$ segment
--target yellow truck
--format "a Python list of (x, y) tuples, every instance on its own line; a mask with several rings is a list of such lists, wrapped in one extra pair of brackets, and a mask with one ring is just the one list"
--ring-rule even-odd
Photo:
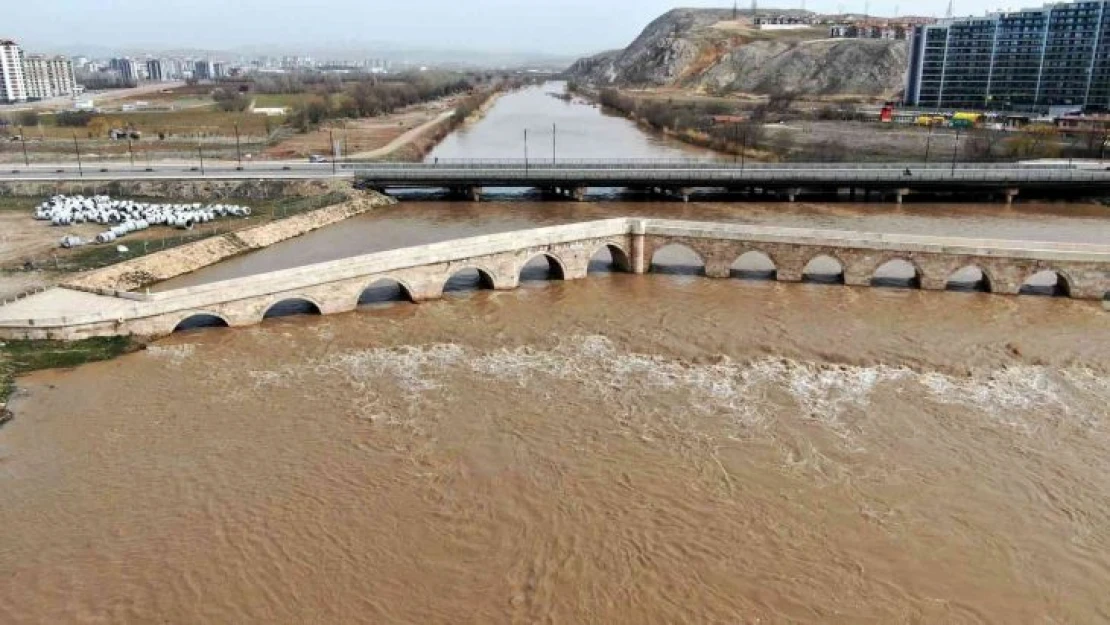
[(962, 112), (957, 112), (951, 117), (950, 126), (954, 128), (970, 128), (980, 125), (983, 120), (984, 115), (980, 113)]

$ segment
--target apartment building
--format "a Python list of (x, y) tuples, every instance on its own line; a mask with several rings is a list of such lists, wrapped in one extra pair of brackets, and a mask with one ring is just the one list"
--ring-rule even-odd
[(1110, 108), (1110, 0), (1083, 0), (979, 17), (940, 20), (937, 24), (916, 26), (911, 37), (909, 62), (904, 100), (910, 105), (940, 108), (979, 108), (1029, 110), (1066, 105), (1096, 109)]
[(147, 78), (152, 81), (159, 82), (166, 79), (166, 74), (163, 62), (159, 59), (150, 59), (146, 61)]
[(27, 89), (28, 98), (35, 99), (46, 99), (74, 95), (76, 88), (73, 66), (68, 58), (59, 56), (49, 57), (38, 54), (22, 56), (23, 68)]
[(15, 41), (0, 39), (0, 103), (25, 102), (28, 98), (22, 59), (22, 52)]

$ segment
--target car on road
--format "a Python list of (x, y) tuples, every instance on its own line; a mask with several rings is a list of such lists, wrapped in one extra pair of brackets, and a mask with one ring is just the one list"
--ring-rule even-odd
[(308, 157), (310, 163), (325, 163), (329, 162), (327, 158), (323, 156), (319, 155), (312, 155)]

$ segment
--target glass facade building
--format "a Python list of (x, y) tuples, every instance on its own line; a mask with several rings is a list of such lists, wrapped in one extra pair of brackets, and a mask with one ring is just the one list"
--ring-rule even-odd
[(931, 25), (916, 26), (911, 37), (904, 102), (914, 106), (940, 108), (987, 108), (1003, 110), (1031, 110), (1064, 105), (1084, 106), (1093, 109), (1110, 109), (1110, 0), (1056, 4), (975, 18), (946, 19)]

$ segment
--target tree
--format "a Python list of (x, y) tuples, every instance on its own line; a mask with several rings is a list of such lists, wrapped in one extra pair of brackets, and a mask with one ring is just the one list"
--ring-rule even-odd
[(110, 128), (110, 122), (104, 117), (100, 116), (96, 116), (89, 121), (87, 125), (89, 137), (92, 138), (97, 138), (105, 136)]
[(18, 122), (20, 126), (29, 127), (38, 126), (40, 122), (40, 117), (38, 112), (33, 110), (28, 110), (20, 113), (18, 117)]
[(224, 112), (244, 112), (250, 105), (250, 99), (244, 94), (237, 91), (232, 91), (218, 88), (213, 91), (212, 96), (216, 102), (219, 109)]

